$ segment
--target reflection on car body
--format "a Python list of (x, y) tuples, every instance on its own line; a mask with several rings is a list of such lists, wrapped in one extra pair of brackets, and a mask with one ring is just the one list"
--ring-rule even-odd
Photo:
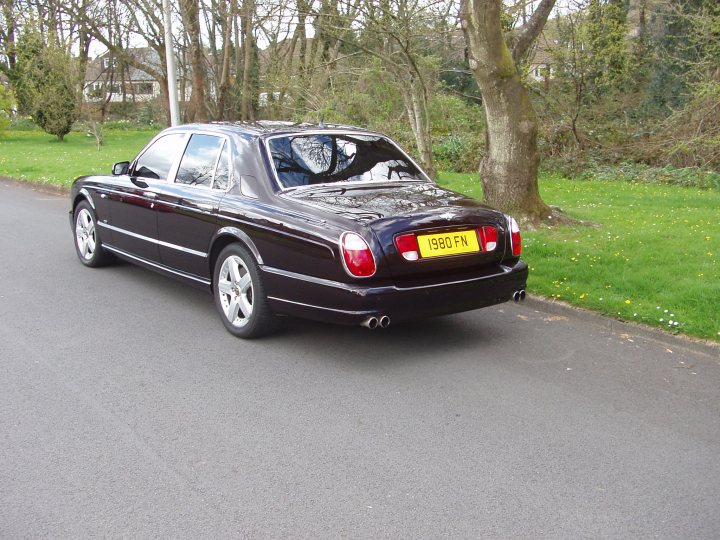
[(278, 316), (289, 315), (342, 324), (360, 324), (372, 328), (398, 322), (474, 309), (524, 297), (528, 266), (520, 259), (521, 241), (516, 222), (510, 217), (432, 182), (407, 154), (385, 136), (356, 128), (261, 122), (186, 125), (167, 129), (154, 138), (133, 161), (114, 165), (114, 175), (80, 177), (72, 184), (70, 217), (78, 256), (85, 266), (103, 266), (115, 256), (211, 290), (225, 327), (239, 337), (255, 337), (275, 330)]

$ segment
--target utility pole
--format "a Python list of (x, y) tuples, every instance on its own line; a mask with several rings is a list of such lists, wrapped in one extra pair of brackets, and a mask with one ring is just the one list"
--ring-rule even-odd
[(177, 79), (172, 36), (171, 9), (169, 0), (163, 0), (165, 36), (165, 44), (167, 69), (169, 104), (171, 122), (171, 126), (175, 126), (179, 124), (179, 108), (177, 90)]

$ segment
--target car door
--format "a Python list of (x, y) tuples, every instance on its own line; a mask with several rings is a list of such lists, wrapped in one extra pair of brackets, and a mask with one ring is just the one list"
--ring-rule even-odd
[(128, 176), (119, 177), (114, 190), (108, 196), (110, 239), (112, 246), (128, 254), (152, 262), (160, 262), (158, 245), (157, 218), (157, 203), (158, 193), (166, 183), (177, 164), (177, 159), (184, 147), (187, 136), (185, 133), (169, 133), (158, 138), (145, 148), (132, 165)]
[(219, 203), (227, 188), (229, 171), (230, 142), (222, 135), (206, 133), (193, 133), (190, 137), (174, 176), (174, 181), (166, 184), (158, 192), (158, 233), (160, 257), (162, 264), (184, 273), (209, 279), (209, 249), (211, 240), (217, 228), (217, 214)]

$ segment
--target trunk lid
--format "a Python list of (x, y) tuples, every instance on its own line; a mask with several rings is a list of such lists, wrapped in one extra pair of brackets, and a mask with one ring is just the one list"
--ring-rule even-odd
[[(410, 286), (451, 279), (464, 279), (488, 273), (495, 273), (504, 256), (507, 240), (507, 221), (503, 214), (484, 205), (476, 200), (443, 188), (429, 182), (407, 182), (391, 184), (352, 186), (326, 186), (310, 187), (284, 194), (289, 198), (318, 212), (350, 220), (363, 225), (372, 232), (383, 253), (389, 271), (397, 286)], [(472, 238), (481, 246), (478, 229), (484, 225), (497, 228), (497, 244), (494, 250), (432, 256), (427, 247), (417, 261), (408, 261), (400, 254), (394, 239), (401, 234), (413, 234), (418, 238), (428, 235), (437, 235), (423, 240), (425, 247), (432, 237), (436, 243), (472, 241), (463, 249), (473, 249)]]

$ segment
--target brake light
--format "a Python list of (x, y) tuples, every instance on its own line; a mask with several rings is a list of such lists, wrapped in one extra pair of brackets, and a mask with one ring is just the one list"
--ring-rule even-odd
[(511, 236), (511, 240), (512, 252), (514, 256), (520, 256), (522, 251), (522, 245), (520, 231), (519, 227), (517, 223), (514, 218), (510, 217), (509, 220)]
[(414, 234), (403, 234), (395, 237), (395, 244), (398, 250), (403, 257), (405, 259), (409, 261), (417, 261), (419, 258), (419, 248), (417, 240)]
[(340, 241), (340, 245), (346, 269), (352, 276), (359, 277), (370, 277), (375, 273), (376, 269), (375, 261), (372, 252), (367, 243), (360, 235), (350, 232), (344, 232), (341, 237)]
[(482, 251), (487, 252), (495, 250), (497, 246), (497, 240), (498, 236), (497, 229), (492, 226), (483, 226), (479, 228)]

